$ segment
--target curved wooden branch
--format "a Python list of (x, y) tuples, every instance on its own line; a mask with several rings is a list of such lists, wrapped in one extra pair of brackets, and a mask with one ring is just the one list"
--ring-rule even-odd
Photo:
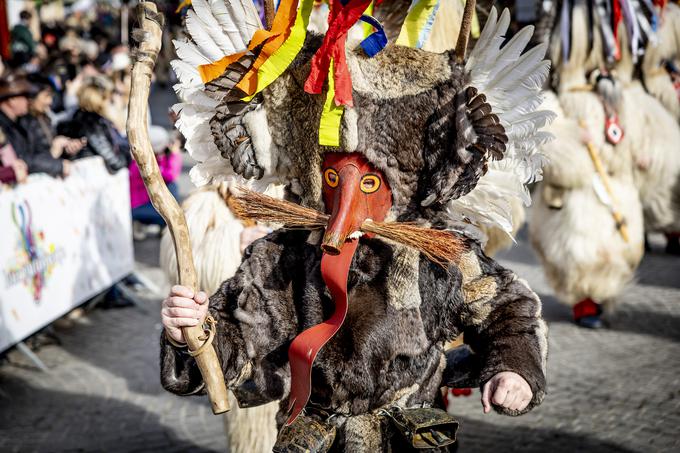
[[(182, 209), (169, 191), (162, 177), (149, 139), (147, 126), (148, 106), (151, 78), (156, 59), (161, 46), (163, 15), (157, 12), (156, 6), (153, 2), (143, 1), (138, 6), (138, 19), (141, 30), (135, 30), (135, 37), (138, 41), (132, 73), (130, 101), (127, 123), (127, 131), (133, 157), (136, 161), (153, 205), (166, 221), (174, 242), (177, 257), (179, 281), (181, 285), (197, 290), (197, 277), (194, 265), (188, 228)], [(204, 381), (215, 415), (229, 410), (225, 380), (214, 347), (210, 344), (196, 359)], [(203, 327), (196, 326), (182, 329), (190, 350), (198, 350), (204, 343), (198, 338), (204, 335)]]

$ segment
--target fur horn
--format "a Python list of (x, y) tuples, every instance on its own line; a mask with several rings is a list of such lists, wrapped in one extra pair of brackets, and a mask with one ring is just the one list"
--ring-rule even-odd
[(463, 16), (459, 34), (455, 49), (458, 63), (464, 63), (466, 56), (466, 52), (474, 13), (476, 6), (476, 0), (466, 0), (466, 2)]
[(271, 30), (272, 28), (276, 11), (273, 0), (264, 0), (264, 6), (266, 26), (267, 30)]

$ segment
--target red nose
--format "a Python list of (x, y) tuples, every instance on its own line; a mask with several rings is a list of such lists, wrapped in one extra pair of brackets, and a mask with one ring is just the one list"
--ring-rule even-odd
[(368, 217), (367, 195), (363, 193), (360, 188), (362, 173), (356, 166), (349, 164), (338, 171), (338, 184), (327, 198), (327, 209), (331, 214), (321, 248), (327, 253), (333, 255), (339, 254), (347, 238), (355, 231), (359, 231), (362, 224)]

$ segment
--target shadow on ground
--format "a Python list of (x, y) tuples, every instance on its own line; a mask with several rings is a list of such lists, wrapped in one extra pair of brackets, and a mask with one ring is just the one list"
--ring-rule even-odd
[[(8, 403), (12, 405), (13, 411), (0, 410), (0, 450), (5, 452), (90, 451), (112, 452), (116, 451), (139, 452), (145, 451), (208, 452), (213, 451), (198, 447), (176, 437), (171, 429), (161, 423), (158, 416), (136, 405), (130, 403), (88, 395), (68, 393), (32, 387), (13, 379), (3, 378), (0, 382), (10, 401), (4, 401), (0, 406)], [(63, 417), (46, 416), (42, 414), (61, 412)], [(30, 402), (30, 404), (12, 404), (12, 400)]]

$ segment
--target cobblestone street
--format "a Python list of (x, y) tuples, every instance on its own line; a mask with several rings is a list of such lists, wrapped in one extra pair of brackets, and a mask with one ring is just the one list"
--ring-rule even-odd
[[(611, 328), (602, 332), (579, 329), (569, 322), (570, 310), (556, 303), (524, 238), (520, 238), (518, 247), (502, 255), (501, 262), (517, 271), (543, 297), (545, 315), (550, 324), (549, 392), (543, 405), (524, 417), (514, 418), (482, 414), (477, 391), (472, 397), (458, 399), (461, 451), (598, 451), (677, 451), (680, 446), (680, 360), (680, 260), (662, 255), (658, 245), (644, 260), (638, 280), (623, 296), (618, 310), (608, 318)], [(37, 353), (50, 369), (49, 374), (38, 371), (16, 352), (9, 355), (10, 362), (0, 366), (0, 452), (25, 451), (226, 451), (221, 418), (213, 416), (204, 398), (180, 398), (162, 391), (158, 378), (159, 297), (149, 297), (142, 306), (124, 309), (91, 311), (71, 327), (56, 330), (62, 345), (46, 346)], [(137, 268), (154, 282), (162, 282), (163, 276), (156, 267), (158, 240), (148, 240), (137, 245)]]

